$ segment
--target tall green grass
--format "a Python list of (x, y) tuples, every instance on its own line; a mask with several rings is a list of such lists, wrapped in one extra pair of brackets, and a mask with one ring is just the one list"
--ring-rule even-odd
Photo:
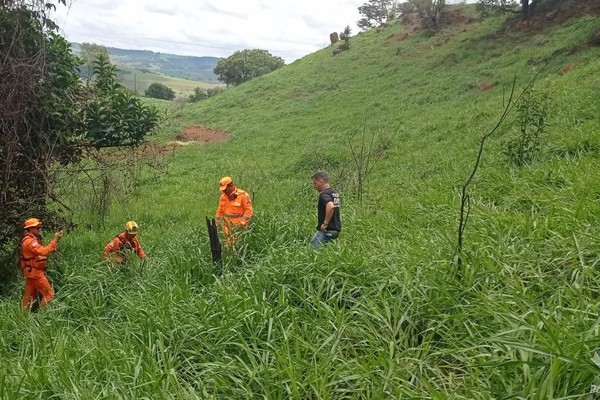
[[(512, 32), (494, 36), (502, 21), (494, 18), (429, 36), (412, 31), (406, 41), (394, 42), (389, 37), (406, 29), (400, 23), (353, 36), (352, 49), (332, 57), (330, 47), (199, 104), (165, 110), (171, 118), (157, 138), (165, 142), (186, 124), (202, 124), (229, 132), (229, 142), (183, 146), (174, 153), (167, 174), (145, 180), (101, 225), (89, 214), (76, 215), (81, 226), (64, 238), (48, 269), (57, 291), (57, 299), (40, 313), (21, 316), (22, 281), (0, 303), (0, 398), (116, 398), (416, 399), (591, 398), (591, 384), (598, 384), (598, 369), (590, 360), (598, 340), (599, 272), (598, 218), (600, 63), (597, 48), (585, 47), (574, 53), (556, 50), (574, 48), (598, 29), (598, 18), (587, 17), (532, 34)], [(473, 165), (480, 136), (491, 129), (502, 111), (513, 76), (518, 73), (518, 88), (525, 86), (548, 56), (559, 53), (537, 79), (535, 89), (548, 93), (553, 102), (539, 160), (520, 168), (510, 164), (502, 152), (507, 139), (518, 130), (513, 115), (487, 145), (481, 167), (470, 190), (472, 207), (465, 235), (465, 269), (461, 280), (456, 279), (454, 256), (461, 186)], [(253, 195), (256, 213), (239, 254), (225, 253), (223, 277), (214, 277), (204, 217), (213, 215), (217, 204), (217, 181), (226, 174)], [(316, 196), (309, 178), (319, 168), (327, 168), (341, 189), (343, 230), (338, 242), (312, 251), (307, 244), (316, 224)], [(150, 257), (147, 263), (132, 262), (129, 266), (112, 272), (101, 261), (102, 248), (131, 217), (141, 225), (140, 239)], [(365, 184), (364, 201), (359, 203), (349, 140), (358, 145), (362, 129), (378, 131), (387, 144)], [(563, 65), (576, 61), (581, 63), (565, 74), (558, 72)], [(482, 81), (496, 84), (485, 92), (477, 87)]]

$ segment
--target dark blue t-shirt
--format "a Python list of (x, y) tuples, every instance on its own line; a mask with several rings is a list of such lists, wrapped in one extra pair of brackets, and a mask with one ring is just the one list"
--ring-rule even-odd
[(319, 195), (318, 204), (318, 224), (316, 228), (318, 230), (320, 230), (320, 225), (324, 223), (325, 218), (326, 204), (329, 202), (333, 202), (334, 206), (333, 216), (329, 222), (327, 230), (341, 231), (340, 206), (340, 197), (338, 193), (335, 189), (331, 188), (326, 188), (321, 191)]

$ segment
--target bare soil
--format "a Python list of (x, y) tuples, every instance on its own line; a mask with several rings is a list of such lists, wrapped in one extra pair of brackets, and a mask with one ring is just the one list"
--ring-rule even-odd
[(478, 85), (478, 89), (481, 91), (486, 91), (491, 89), (496, 86), (496, 82), (483, 82)]
[(176, 140), (184, 142), (195, 142), (216, 143), (220, 143), (228, 141), (229, 136), (226, 132), (217, 129), (209, 128), (199, 125), (193, 125), (185, 128), (176, 136)]
[(563, 23), (571, 19), (581, 17), (587, 15), (595, 15), (600, 14), (600, 2), (596, 0), (566, 0), (558, 8), (552, 11), (544, 13), (539, 12), (527, 20), (523, 20), (518, 16), (506, 22), (504, 28), (506, 30), (517, 30), (534, 33), (545, 28)]

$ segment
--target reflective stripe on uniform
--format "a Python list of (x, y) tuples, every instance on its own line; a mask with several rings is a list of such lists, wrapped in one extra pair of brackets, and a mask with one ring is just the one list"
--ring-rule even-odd
[(221, 216), (221, 217), (234, 218), (242, 217), (249, 218), (251, 218), (246, 216), (242, 213), (236, 214), (230, 214), (226, 213)]

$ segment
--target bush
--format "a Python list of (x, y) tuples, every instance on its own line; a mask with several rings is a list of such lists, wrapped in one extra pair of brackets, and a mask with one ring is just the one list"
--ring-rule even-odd
[(160, 83), (154, 82), (147, 88), (145, 92), (145, 96), (158, 99), (171, 100), (175, 98), (175, 93), (172, 89), (165, 85)]
[(515, 0), (479, 0), (477, 4), (477, 11), (484, 17), (485, 17), (505, 12), (510, 12), (514, 11), (517, 4)]
[(213, 97), (222, 92), (226, 89), (222, 87), (218, 87), (207, 89), (202, 89), (198, 87), (194, 89), (194, 94), (190, 95), (189, 98), (190, 102), (196, 102), (207, 99)]
[(504, 152), (510, 162), (516, 165), (521, 166), (532, 162), (541, 152), (541, 141), (547, 125), (548, 108), (549, 98), (547, 94), (530, 91), (522, 99), (517, 107), (517, 113), (518, 133), (515, 138), (507, 142)]

